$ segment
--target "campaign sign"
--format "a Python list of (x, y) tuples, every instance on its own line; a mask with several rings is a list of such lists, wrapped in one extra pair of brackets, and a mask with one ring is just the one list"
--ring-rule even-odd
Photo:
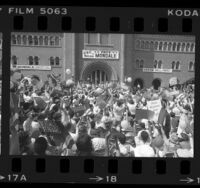
[(147, 102), (148, 109), (154, 112), (154, 120), (157, 121), (160, 110), (162, 108), (160, 99), (156, 100), (150, 101)]
[(136, 109), (136, 120), (146, 119), (151, 120), (153, 120), (154, 116), (154, 112), (150, 110), (138, 109)]

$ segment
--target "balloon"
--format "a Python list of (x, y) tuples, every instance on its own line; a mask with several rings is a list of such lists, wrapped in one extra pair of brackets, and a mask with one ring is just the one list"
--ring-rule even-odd
[(127, 80), (127, 82), (130, 82), (128, 83), (132, 82), (132, 78), (130, 77), (128, 77)]
[(69, 74), (67, 75), (71, 74), (71, 70), (70, 69), (66, 69), (66, 74)]
[(74, 85), (74, 81), (70, 79), (66, 81), (66, 86), (68, 87), (72, 87)]

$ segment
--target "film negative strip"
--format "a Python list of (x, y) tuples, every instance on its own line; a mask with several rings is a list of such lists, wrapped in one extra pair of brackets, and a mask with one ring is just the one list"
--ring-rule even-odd
[(194, 103), (199, 91), (198, 74), (200, 55), (199, 51), (200, 47), (200, 9), (191, 8), (107, 7), (40, 6), (39, 6), (0, 6), (0, 22), (2, 26), (0, 31), (1, 109), (1, 128), (0, 182), (94, 183), (123, 184), (153, 184), (200, 185), (200, 150), (198, 146), (200, 142), (200, 126), (198, 126), (198, 101)]

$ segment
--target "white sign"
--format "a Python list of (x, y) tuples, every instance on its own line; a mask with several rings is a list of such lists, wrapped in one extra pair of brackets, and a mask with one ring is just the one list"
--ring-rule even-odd
[(119, 51), (115, 51), (101, 50), (82, 50), (82, 56), (83, 58), (96, 59), (119, 59)]
[(51, 66), (47, 66), (35, 65), (16, 65), (15, 67), (16, 69), (29, 70), (51, 70)]
[(172, 73), (172, 69), (162, 69), (148, 68), (143, 68), (143, 72), (154, 72), (167, 73)]
[(177, 77), (174, 77), (170, 78), (169, 82), (170, 86), (173, 86), (178, 84), (178, 80)]
[(148, 109), (154, 112), (154, 121), (157, 121), (158, 119), (159, 113), (162, 107), (160, 99), (157, 100), (149, 101), (147, 101), (147, 103)]

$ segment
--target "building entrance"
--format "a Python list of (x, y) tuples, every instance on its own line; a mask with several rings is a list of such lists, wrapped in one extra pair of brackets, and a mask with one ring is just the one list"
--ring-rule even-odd
[(88, 74), (87, 79), (87, 81), (90, 81), (92, 83), (99, 84), (104, 83), (109, 81), (107, 73), (103, 70), (96, 70), (92, 71), (92, 72)]

